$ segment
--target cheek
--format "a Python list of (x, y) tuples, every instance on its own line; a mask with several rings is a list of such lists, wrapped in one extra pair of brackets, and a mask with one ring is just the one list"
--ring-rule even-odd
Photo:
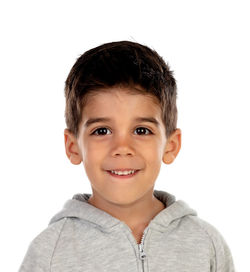
[(150, 143), (146, 146), (143, 147), (142, 151), (145, 157), (149, 158), (148, 159), (152, 164), (157, 163), (158, 163), (159, 159), (161, 161), (162, 150), (160, 145), (156, 143)]
[(98, 159), (98, 158), (102, 157), (99, 155), (102, 153), (100, 148), (96, 146), (96, 145), (89, 142), (90, 143), (86, 143), (83, 148), (83, 162), (85, 165), (89, 165), (88, 164), (93, 166)]
[(86, 170), (86, 171), (91, 172), (96, 172), (97, 169), (101, 169), (99, 168), (102, 167), (104, 161), (107, 156), (107, 146), (103, 144), (98, 144), (94, 142), (90, 142), (86, 143), (84, 148), (83, 149), (83, 163)]

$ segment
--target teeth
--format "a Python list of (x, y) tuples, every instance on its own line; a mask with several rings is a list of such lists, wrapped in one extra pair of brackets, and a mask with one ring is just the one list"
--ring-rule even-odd
[(119, 172), (111, 170), (112, 173), (119, 175), (127, 175), (132, 174), (136, 171), (135, 170), (125, 171), (117, 171)]

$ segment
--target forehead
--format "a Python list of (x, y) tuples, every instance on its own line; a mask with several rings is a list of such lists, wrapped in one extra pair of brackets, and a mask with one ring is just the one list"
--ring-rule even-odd
[(96, 91), (87, 96), (86, 103), (83, 110), (83, 117), (88, 117), (93, 115), (102, 114), (108, 114), (114, 117), (118, 115), (119, 113), (124, 115), (124, 117), (127, 117), (144, 113), (145, 114), (150, 114), (157, 115), (161, 114), (161, 109), (160, 104), (157, 98), (151, 94), (146, 94), (141, 92), (137, 89), (133, 90), (133, 89), (124, 88), (118, 87), (120, 88), (113, 88), (101, 90)]

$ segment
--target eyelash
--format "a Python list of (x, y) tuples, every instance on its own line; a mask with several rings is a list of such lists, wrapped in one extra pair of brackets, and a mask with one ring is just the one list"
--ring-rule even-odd
[[(104, 136), (108, 134), (100, 135), (96, 134), (95, 132), (101, 129), (105, 129), (104, 128), (109, 130), (109, 129), (105, 127), (102, 127), (98, 128), (90, 134), (92, 135), (99, 136)], [(147, 128), (143, 127), (139, 127), (134, 130), (141, 128), (140, 129), (142, 128), (147, 130), (150, 132), (147, 134), (141, 134), (145, 136), (148, 135), (153, 134), (151, 130)]]

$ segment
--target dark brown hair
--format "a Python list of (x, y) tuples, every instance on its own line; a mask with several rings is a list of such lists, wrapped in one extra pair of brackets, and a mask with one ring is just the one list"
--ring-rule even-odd
[[(124, 87), (132, 87), (130, 92), (139, 93), (152, 96), (157, 99), (161, 108), (162, 116), (162, 120), (165, 126), (167, 139), (176, 128), (177, 120), (177, 110), (176, 103), (177, 91), (176, 82), (173, 76), (173, 73), (163, 59), (157, 52), (141, 44), (129, 41), (121, 41), (103, 44), (87, 51), (79, 57), (73, 66), (65, 82), (65, 96), (66, 100), (65, 117), (67, 127), (78, 139), (79, 131), (79, 126), (81, 122), (83, 109), (87, 102), (87, 98), (101, 89), (106, 89), (117, 86)], [(142, 91), (132, 89), (136, 86), (140, 86)]]

